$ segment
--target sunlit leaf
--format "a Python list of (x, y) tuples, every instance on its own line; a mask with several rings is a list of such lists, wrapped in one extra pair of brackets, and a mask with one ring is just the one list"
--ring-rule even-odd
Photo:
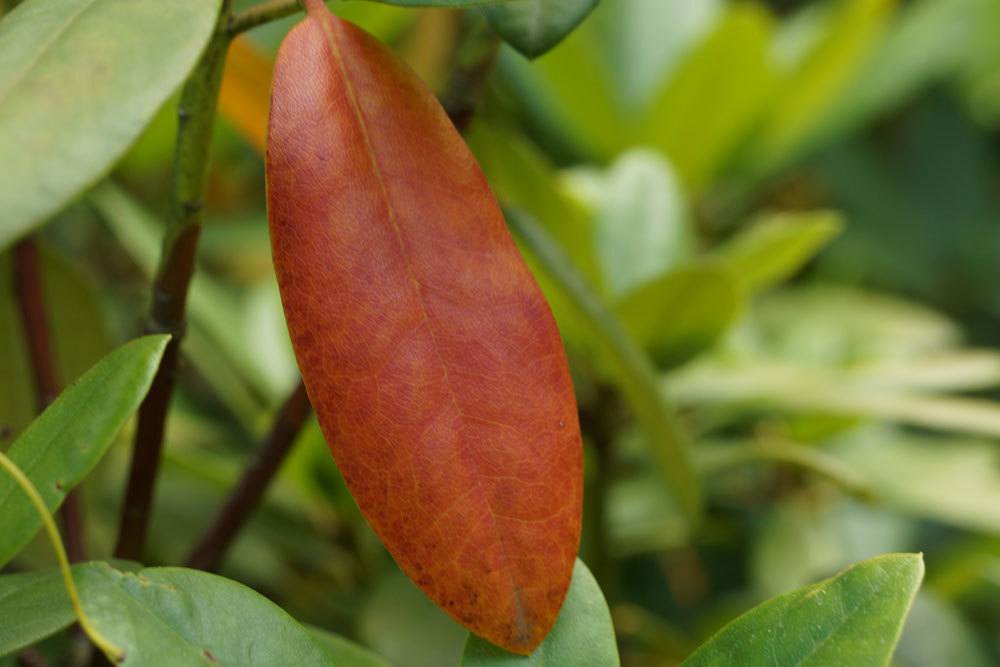
[(771, 110), (755, 141), (755, 154), (762, 163), (773, 166), (796, 155), (820, 126), (834, 101), (858, 75), (874, 50), (892, 14), (896, 0), (843, 0), (833, 5), (822, 36), (805, 57), (783, 76), (779, 92), (770, 106)]
[(690, 52), (646, 110), (640, 133), (643, 141), (664, 151), (676, 169), (688, 191), (698, 192), (712, 179), (731, 157), (770, 103), (775, 78), (769, 52), (774, 22), (769, 13), (756, 3), (738, 3), (730, 6), (709, 35)]

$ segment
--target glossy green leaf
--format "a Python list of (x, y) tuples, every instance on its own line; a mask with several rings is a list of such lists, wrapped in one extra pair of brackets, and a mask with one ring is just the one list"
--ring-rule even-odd
[(607, 355), (613, 369), (612, 376), (647, 435), (651, 454), (662, 477), (688, 521), (695, 525), (701, 517), (701, 494), (686, 436), (677, 422), (673, 410), (664, 393), (658, 388), (655, 370), (650, 360), (631, 338), (601, 299), (586, 282), (561, 250), (530, 217), (514, 209), (506, 212), (508, 223), (515, 234), (538, 260), (544, 273), (555, 285), (579, 318), (591, 327), (603, 353)]
[(219, 0), (177, 0), (165, 4), (159, 0), (34, 0), (22, 3), (0, 21), (0, 155), (5, 156), (4, 178), (0, 179), (0, 198), (6, 209), (0, 229), (0, 249), (30, 229), (46, 220), (108, 171), (189, 72), (212, 33), (220, 4)]
[(775, 84), (775, 75), (769, 54), (775, 21), (766, 10), (754, 3), (737, 3), (731, 5), (716, 24), (713, 31), (689, 54), (659, 93), (654, 96), (642, 119), (640, 135), (643, 141), (662, 150), (667, 154), (689, 192), (699, 192), (731, 158), (771, 102), (771, 92)]
[(390, 663), (380, 656), (340, 636), (325, 630), (310, 626), (305, 627), (313, 640), (326, 654), (336, 667), (390, 667)]
[(649, 352), (660, 366), (678, 365), (710, 347), (733, 325), (743, 309), (743, 293), (732, 272), (724, 266), (714, 263), (690, 263), (678, 267), (663, 276), (632, 291), (616, 305), (615, 312), (628, 333)]
[(551, 665), (572, 665), (576, 667), (616, 667), (620, 665), (614, 629), (606, 601), (595, 579), (582, 561), (577, 560), (569, 590), (557, 621), (550, 633), (539, 647), (529, 656), (513, 655), (477, 637), (470, 635), (462, 660), (462, 667), (496, 667), (521, 665), (539, 667)]
[(730, 266), (750, 292), (756, 292), (778, 284), (790, 278), (820, 250), (844, 226), (841, 217), (833, 212), (820, 211), (805, 213), (780, 213), (764, 216), (719, 249), (716, 256)]
[[(59, 507), (66, 495), (96, 464), (107, 450), (122, 425), (136, 409), (148, 390), (169, 337), (158, 334), (137, 339), (113, 351), (64, 392), (24, 432), (6, 453), (34, 483), (51, 511)], [(0, 564), (5, 563), (31, 539), (41, 526), (41, 520), (29, 500), (8, 476), (0, 476)]]
[(669, 164), (658, 153), (638, 148), (622, 155), (603, 177), (598, 177), (595, 189), (598, 196), (595, 236), (596, 253), (604, 274), (604, 282), (610, 294), (617, 297), (640, 285), (661, 275), (669, 268), (688, 255), (693, 244), (687, 217), (686, 203)]
[(924, 569), (922, 557), (916, 554), (890, 554), (859, 563), (835, 577), (766, 602), (736, 619), (714, 636), (683, 663), (683, 667), (699, 667), (740, 665), (747, 667), (827, 666), (880, 667), (887, 665), (899, 639), (903, 624), (923, 577)]
[(492, 28), (506, 41), (527, 57), (534, 58), (549, 50), (557, 44), (589, 15), (599, 0), (512, 0), (485, 10), (486, 17)]
[[(126, 657), (122, 665), (177, 667), (218, 664), (255, 666), (292, 665), (338, 666), (348, 664), (323, 651), (306, 630), (272, 602), (242, 584), (208, 573), (180, 568), (148, 568), (131, 571), (102, 561), (74, 566), (73, 571), (85, 611), (96, 628), (109, 640), (123, 649)], [(0, 577), (0, 610), (21, 613), (20, 630), (41, 636), (59, 629), (67, 614), (72, 621), (72, 613), (57, 571)], [(10, 591), (10, 599), (1, 594)]]

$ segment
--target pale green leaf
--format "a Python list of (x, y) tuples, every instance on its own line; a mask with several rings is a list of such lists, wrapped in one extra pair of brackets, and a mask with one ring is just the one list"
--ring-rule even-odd
[[(18, 465), (34, 484), (52, 512), (59, 507), (67, 494), (96, 464), (108, 449), (122, 425), (137, 408), (148, 390), (168, 340), (168, 336), (159, 335), (140, 338), (118, 348), (103, 359), (74, 384), (66, 389), (20, 436), (6, 454)], [(33, 505), (10, 478), (0, 475), (0, 564), (5, 563), (31, 539), (41, 526), (41, 519)]]
[(773, 31), (773, 18), (765, 9), (754, 3), (736, 3), (729, 7), (708, 36), (690, 52), (659, 93), (654, 96), (642, 119), (640, 134), (642, 141), (665, 152), (676, 169), (688, 192), (699, 192), (730, 159), (770, 103), (775, 77), (768, 53)]
[(871, 428), (845, 436), (830, 447), (830, 453), (849, 466), (877, 491), (880, 499), (888, 505), (908, 515), (935, 520), (973, 530), (1000, 533), (1000, 456), (994, 443), (967, 439), (913, 435), (889, 428)]
[(24, 2), (0, 20), (0, 155), (5, 156), (4, 176), (0, 181), (0, 199), (6, 209), (0, 229), (0, 247), (5, 247), (33, 227), (39, 225), (100, 178), (117, 161), (191, 69), (213, 31), (220, 0), (177, 0), (165, 3), (160, 0), (33, 0)]
[(783, 79), (779, 92), (755, 141), (755, 154), (762, 164), (772, 167), (793, 158), (813, 137), (839, 96), (859, 77), (863, 67), (879, 43), (895, 4), (893, 0), (843, 0), (835, 4), (824, 26), (824, 33), (807, 55)]
[(838, 667), (844, 665), (855, 667), (882, 667), (888, 664), (901, 632), (903, 623), (922, 580), (924, 569), (922, 557), (916, 554), (890, 554), (859, 563), (835, 577), (765, 602), (727, 625), (683, 663), (684, 667), (729, 667), (733, 665), (744, 667)]
[(577, 560), (569, 590), (557, 620), (549, 634), (539, 647), (529, 656), (514, 655), (477, 637), (470, 635), (462, 661), (462, 667), (490, 667), (517, 666), (534, 667), (570, 665), (577, 667), (616, 667), (620, 664), (614, 630), (607, 604), (595, 579), (582, 561)]
[(639, 285), (659, 276), (690, 253), (693, 243), (688, 221), (686, 204), (669, 163), (653, 151), (636, 149), (622, 155), (602, 179), (598, 188), (600, 200), (597, 204), (595, 248), (609, 293), (617, 298)]
[(751, 293), (776, 285), (791, 277), (834, 237), (843, 228), (842, 218), (834, 212), (818, 211), (805, 213), (778, 213), (763, 216), (719, 249), (715, 255), (730, 267)]
[(600, 36), (619, 96), (625, 109), (638, 111), (648, 103), (650, 95), (657, 91), (683, 60), (713, 26), (718, 19), (724, 6), (722, 0), (700, 0), (696, 2), (665, 2), (661, 0), (631, 0), (627, 2), (608, 0), (599, 5), (586, 25)]

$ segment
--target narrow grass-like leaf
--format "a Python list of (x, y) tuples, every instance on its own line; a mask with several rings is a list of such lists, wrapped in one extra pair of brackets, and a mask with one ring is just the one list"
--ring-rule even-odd
[[(113, 351), (64, 392), (40, 417), (33, 422), (10, 448), (8, 455), (25, 473), (37, 488), (50, 511), (59, 507), (67, 494), (93, 467), (107, 450), (119, 429), (138, 406), (148, 390), (169, 336), (157, 335), (137, 339)], [(33, 537), (42, 524), (34, 507), (9, 478), (0, 477), (0, 564), (5, 563)]]

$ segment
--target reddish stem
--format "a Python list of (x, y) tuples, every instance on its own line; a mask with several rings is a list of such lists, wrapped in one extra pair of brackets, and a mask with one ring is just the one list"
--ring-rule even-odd
[[(13, 250), (14, 289), (19, 309), (35, 386), (37, 412), (42, 413), (60, 392), (60, 386), (54, 357), (42, 280), (38, 248), (33, 238), (29, 236), (17, 243)], [(85, 539), (84, 520), (78, 491), (68, 492), (61, 509), (61, 515), (68, 557), (73, 562), (85, 560)]]

